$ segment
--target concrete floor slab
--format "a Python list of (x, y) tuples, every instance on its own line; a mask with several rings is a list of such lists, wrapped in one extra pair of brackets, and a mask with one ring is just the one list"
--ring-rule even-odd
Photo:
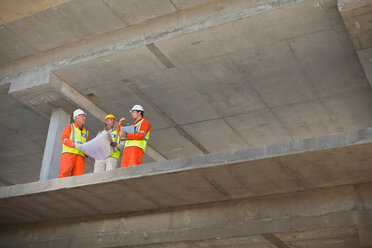
[[(371, 182), (371, 166), (372, 157), (370, 152), (372, 141), (372, 128), (362, 130), (342, 133), (320, 137), (248, 148), (190, 158), (180, 159), (148, 164), (130, 168), (125, 168), (107, 172), (19, 185), (0, 188), (0, 211), (2, 224), (25, 222), (123, 212), (125, 213), (146, 210), (236, 199), (304, 190), (320, 187), (332, 187), (340, 185)], [(310, 196), (309, 203), (314, 204), (314, 200)], [(304, 206), (297, 211), (306, 211)], [(40, 206), (50, 206), (49, 210)], [(347, 207), (344, 203), (338, 207)], [(288, 210), (293, 214), (294, 209)], [(58, 202), (65, 202), (61, 206)], [(315, 211), (322, 211), (321, 207)]]

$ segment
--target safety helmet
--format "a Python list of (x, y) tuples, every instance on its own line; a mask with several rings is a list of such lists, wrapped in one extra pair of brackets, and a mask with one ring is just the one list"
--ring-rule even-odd
[(109, 118), (113, 118), (116, 122), (116, 119), (114, 115), (110, 114), (109, 114), (104, 118), (104, 122)]
[(86, 114), (83, 110), (79, 109), (76, 109), (73, 113), (73, 117), (74, 121), (75, 119), (78, 115), (82, 115), (82, 114), (86, 115)]
[(143, 111), (144, 113), (144, 110), (142, 106), (140, 105), (134, 105), (131, 110), (130, 113), (135, 110), (138, 111)]

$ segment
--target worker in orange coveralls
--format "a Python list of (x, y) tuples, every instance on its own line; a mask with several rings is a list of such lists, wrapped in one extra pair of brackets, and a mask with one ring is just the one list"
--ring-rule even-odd
[(121, 163), (121, 167), (125, 167), (134, 166), (142, 164), (142, 158), (149, 138), (151, 127), (150, 123), (144, 119), (144, 108), (140, 105), (134, 105), (130, 112), (132, 117), (135, 121), (134, 126), (136, 126), (136, 131), (132, 134), (124, 132), (126, 131), (121, 131), (121, 127), (126, 120), (127, 119), (123, 118), (119, 121), (118, 129), (121, 137), (121, 140), (125, 140), (124, 150)]
[(63, 132), (62, 136), (62, 140), (63, 146), (60, 164), (59, 174), (58, 178), (80, 175), (84, 174), (85, 164), (85, 154), (76, 147), (79, 143), (80, 144), (86, 143), (89, 139), (89, 132), (84, 126), (86, 117), (86, 113), (80, 109), (76, 109), (73, 114), (73, 118), (75, 122), (66, 126)]

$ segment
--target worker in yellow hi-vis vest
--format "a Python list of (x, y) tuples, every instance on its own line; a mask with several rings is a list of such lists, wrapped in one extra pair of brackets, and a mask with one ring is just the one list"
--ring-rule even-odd
[(62, 136), (62, 140), (63, 146), (60, 164), (59, 174), (59, 178), (64, 177), (80, 175), (84, 174), (85, 164), (85, 154), (76, 147), (77, 145), (85, 143), (89, 140), (89, 132), (84, 126), (86, 118), (86, 113), (80, 109), (76, 109), (73, 114), (73, 118), (75, 122), (66, 126), (63, 132)]
[(94, 168), (94, 172), (108, 171), (111, 170), (118, 168), (119, 165), (118, 160), (119, 162), (120, 152), (120, 145), (118, 145), (120, 140), (118, 131), (114, 129), (115, 124), (116, 120), (115, 116), (111, 114), (109, 114), (104, 118), (105, 128), (105, 129), (101, 131), (96, 135), (100, 135), (101, 133), (105, 133), (109, 132), (112, 138), (111, 146), (113, 147), (114, 151), (110, 153), (109, 157), (103, 160), (95, 160)]
[(144, 108), (140, 105), (134, 105), (130, 112), (135, 122), (133, 125), (136, 129), (135, 133), (130, 134), (125, 132), (126, 131), (121, 131), (121, 127), (126, 120), (127, 119), (123, 118), (119, 121), (119, 126), (118, 128), (121, 138), (125, 140), (125, 145), (124, 149), (121, 163), (121, 167), (125, 167), (134, 166), (142, 164), (142, 159), (147, 143), (149, 139), (151, 127), (150, 123), (144, 119)]

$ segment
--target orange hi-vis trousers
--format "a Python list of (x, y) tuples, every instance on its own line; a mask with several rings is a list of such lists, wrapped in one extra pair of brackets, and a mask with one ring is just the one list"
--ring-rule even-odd
[(143, 151), (141, 148), (133, 146), (134, 147), (127, 147), (124, 149), (121, 163), (121, 167), (125, 167), (134, 166), (142, 164)]
[(66, 177), (71, 176), (75, 176), (84, 174), (85, 164), (85, 158), (79, 155), (71, 153), (63, 153), (61, 156), (59, 174), (58, 178)]

